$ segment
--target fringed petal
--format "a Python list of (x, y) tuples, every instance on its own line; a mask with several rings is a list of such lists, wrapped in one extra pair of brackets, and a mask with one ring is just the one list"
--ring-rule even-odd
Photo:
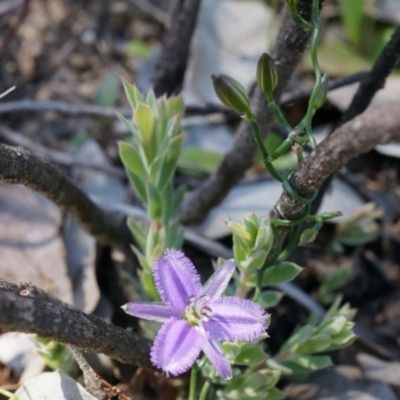
[(209, 298), (214, 298), (222, 295), (226, 288), (234, 272), (235, 268), (235, 262), (232, 260), (227, 260), (219, 269), (215, 271), (213, 275), (212, 275), (204, 286), (203, 291), (204, 295), (211, 297)]
[(176, 376), (188, 370), (193, 364), (198, 357), (203, 345), (207, 340), (205, 335), (185, 321), (180, 319), (172, 318), (162, 326), (157, 335), (151, 350), (151, 360), (154, 365), (160, 368), (168, 375)]
[(133, 316), (145, 319), (152, 320), (159, 322), (165, 322), (172, 317), (179, 317), (178, 313), (174, 312), (170, 306), (165, 304), (156, 302), (152, 303), (136, 302), (131, 302), (122, 307), (125, 311), (127, 313)]
[(203, 346), (202, 350), (215, 368), (218, 373), (223, 379), (228, 380), (232, 378), (232, 373), (230, 365), (223, 351), (222, 346), (218, 343), (209, 339)]
[(181, 251), (175, 250), (168, 250), (157, 259), (153, 267), (153, 275), (157, 288), (162, 300), (169, 305), (176, 311), (183, 312), (191, 297), (197, 298), (201, 293), (202, 289), (199, 275), (192, 263)]
[(266, 315), (265, 310), (256, 303), (249, 300), (243, 299), (236, 297), (223, 297), (217, 299), (211, 300), (206, 304), (211, 310), (209, 320), (202, 323), (204, 327), (211, 339), (218, 340), (224, 340), (233, 341), (237, 340), (244, 341), (251, 341), (260, 337), (266, 330)]

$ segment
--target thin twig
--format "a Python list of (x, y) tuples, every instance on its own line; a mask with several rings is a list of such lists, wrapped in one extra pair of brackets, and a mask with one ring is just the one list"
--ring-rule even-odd
[(74, 346), (68, 346), (73, 355), (82, 372), (84, 377), (85, 387), (86, 391), (96, 398), (98, 399), (102, 399), (106, 398), (104, 390), (103, 390), (100, 378), (86, 360), (83, 356), (79, 349)]
[(0, 279), (0, 330), (4, 332), (11, 332), (15, 331), (29, 333), (34, 333), (40, 336), (49, 338), (58, 342), (78, 347), (85, 351), (91, 351), (107, 355), (114, 359), (126, 364), (149, 368), (154, 368), (151, 363), (149, 357), (151, 342), (130, 330), (113, 325), (96, 316), (87, 314), (71, 308), (39, 289), (31, 285), (25, 284), (18, 286)]
[[(211, 209), (220, 203), (243, 176), (248, 168), (252, 165), (257, 153), (256, 147), (253, 141), (251, 130), (247, 122), (243, 121), (240, 125), (233, 144), (231, 148), (227, 153), (216, 171), (188, 196), (181, 212), (181, 219), (184, 224), (196, 224), (201, 222), (208, 214)], [(286, 13), (277, 40), (273, 54), (277, 65), (279, 76), (279, 84), (275, 92), (276, 101), (278, 102), (306, 48), (311, 34), (303, 30), (293, 22), (291, 16)], [(257, 88), (252, 99), (252, 108), (256, 113), (262, 135), (265, 136), (269, 130), (274, 120), (274, 114), (267, 106), (264, 96)], [(298, 9), (304, 19), (310, 20), (311, 6), (311, 0), (299, 0)]]
[(384, 87), (387, 78), (392, 71), (396, 66), (400, 60), (400, 26), (398, 26), (391, 38), (380, 54), (369, 73), (364, 76), (358, 89), (354, 96), (350, 105), (340, 120), (340, 124), (343, 124), (349, 121), (356, 116), (364, 112), (369, 105), (378, 90)]
[(78, 166), (84, 168), (100, 171), (119, 178), (125, 178), (126, 174), (123, 169), (111, 165), (95, 163), (88, 161), (81, 160), (69, 153), (48, 148), (35, 142), (25, 135), (15, 131), (4, 125), (0, 124), (0, 137), (6, 140), (7, 142), (17, 146), (21, 146), (38, 156), (46, 158), (48, 160), (63, 166)]
[(43, 112), (50, 111), (57, 112), (64, 115), (71, 116), (93, 116), (115, 118), (117, 113), (119, 113), (127, 117), (132, 115), (132, 110), (128, 108), (104, 107), (94, 105), (82, 104), (74, 104), (61, 101), (47, 101), (39, 102), (28, 99), (23, 100), (6, 102), (0, 103), (0, 114), (21, 112), (25, 111), (34, 112)]
[(163, 39), (161, 50), (161, 54), (157, 64), (153, 80), (154, 91), (157, 96), (165, 94), (170, 95), (181, 92), (186, 70), (191, 40), (196, 24), (198, 11), (200, 6), (200, 0), (175, 0), (174, 5), (172, 9), (170, 25)]
[[(369, 70), (365, 71), (361, 71), (344, 77), (342, 77), (329, 81), (329, 91), (336, 89), (358, 82), (364, 78), (369, 72)], [(280, 103), (281, 106), (285, 106), (291, 104), (301, 101), (307, 100), (310, 96), (313, 89), (302, 89), (294, 91), (286, 92), (283, 94)]]

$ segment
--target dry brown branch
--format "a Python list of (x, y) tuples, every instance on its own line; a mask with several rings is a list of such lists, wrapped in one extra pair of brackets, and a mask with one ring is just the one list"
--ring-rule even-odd
[(174, 0), (169, 27), (163, 39), (161, 50), (161, 55), (157, 63), (153, 81), (154, 90), (157, 96), (165, 94), (170, 95), (181, 92), (188, 59), (191, 40), (196, 24), (198, 11), (200, 6), (200, 0)]
[(69, 307), (36, 287), (27, 284), (18, 286), (0, 279), (0, 329), (4, 332), (11, 332), (15, 331), (29, 333), (34, 333), (40, 336), (50, 338), (58, 342), (75, 346), (85, 351), (91, 351), (107, 355), (122, 363), (149, 368), (153, 368), (149, 357), (151, 342), (129, 330), (111, 324), (96, 316), (87, 314)]
[(20, 133), (0, 123), (0, 137), (4, 139), (8, 143), (13, 145), (20, 146), (30, 151), (36, 155), (63, 166), (78, 166), (84, 168), (100, 171), (116, 177), (123, 178), (127, 177), (125, 171), (121, 168), (116, 167), (112, 165), (102, 164), (79, 159), (72, 154), (46, 147), (34, 141), (27, 136)]
[[(185, 203), (181, 212), (181, 219), (183, 223), (188, 225), (200, 223), (208, 214), (211, 209), (220, 203), (243, 176), (246, 171), (252, 164), (257, 153), (256, 147), (254, 143), (251, 130), (247, 122), (243, 121), (240, 125), (232, 147), (227, 153), (217, 170), (195, 190), (191, 194)], [(281, 27), (273, 53), (277, 65), (279, 76), (279, 84), (275, 92), (275, 96), (277, 103), (282, 94), (300, 59), (307, 46), (311, 34), (303, 30), (293, 22), (291, 16), (286, 14)], [(274, 120), (273, 112), (267, 107), (264, 95), (257, 89), (252, 99), (252, 108), (256, 114), (262, 135), (265, 136), (269, 130)], [(301, 0), (298, 5), (299, 12), (306, 20), (310, 20), (311, 0)]]
[(90, 200), (88, 196), (69, 179), (60, 172), (58, 168), (47, 161), (36, 156), (21, 147), (14, 147), (0, 144), (0, 181), (12, 184), (22, 184), (46, 197), (72, 216), (86, 230), (103, 244), (114, 246), (130, 252), (129, 247), (132, 242), (131, 234), (122, 216), (112, 213), (106, 212)]
[[(372, 105), (362, 114), (338, 128), (331, 135), (318, 145), (316, 149), (299, 165), (289, 180), (291, 185), (297, 193), (304, 197), (309, 197), (314, 190), (319, 188), (330, 175), (344, 166), (352, 159), (359, 155), (367, 152), (377, 145), (400, 140), (400, 117), (399, 113), (400, 102)], [(290, 196), (287, 192), (284, 190), (274, 209), (275, 216), (285, 219), (295, 219), (302, 213), (304, 206)]]

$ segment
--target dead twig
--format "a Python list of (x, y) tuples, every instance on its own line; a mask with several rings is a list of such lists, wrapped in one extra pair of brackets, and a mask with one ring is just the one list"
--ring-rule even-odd
[(393, 34), (390, 40), (384, 48), (368, 74), (364, 76), (358, 89), (354, 96), (350, 105), (342, 117), (339, 123), (343, 124), (349, 121), (366, 110), (378, 90), (384, 87), (387, 78), (392, 71), (400, 62), (400, 25)]
[(36, 287), (26, 284), (18, 286), (0, 279), (0, 329), (4, 332), (11, 332), (15, 331), (29, 333), (34, 333), (40, 336), (50, 338), (58, 342), (75, 346), (85, 351), (91, 351), (107, 355), (121, 363), (154, 369), (149, 358), (151, 342), (131, 331), (111, 324), (96, 316), (87, 314), (69, 307)]
[(153, 80), (154, 91), (157, 96), (165, 94), (169, 96), (173, 94), (181, 91), (186, 70), (191, 40), (196, 24), (198, 11), (200, 6), (200, 0), (175, 0), (171, 15), (171, 20), (167, 31), (163, 39), (161, 50), (161, 55), (158, 60)]
[(123, 169), (110, 165), (94, 163), (77, 159), (74, 155), (64, 152), (48, 148), (35, 142), (28, 137), (4, 125), (0, 124), (0, 136), (7, 141), (7, 142), (17, 146), (21, 146), (29, 150), (36, 155), (46, 158), (48, 160), (63, 166), (77, 166), (89, 169), (100, 171), (119, 178), (126, 178), (126, 174)]

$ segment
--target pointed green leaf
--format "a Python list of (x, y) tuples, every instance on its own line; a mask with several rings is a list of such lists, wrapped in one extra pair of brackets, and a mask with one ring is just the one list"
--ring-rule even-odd
[(311, 338), (306, 342), (300, 345), (299, 346), (296, 350), (297, 353), (306, 353), (311, 354), (321, 352), (327, 350), (331, 344), (331, 337), (327, 335), (318, 335)]
[(268, 309), (274, 307), (279, 303), (282, 298), (284, 294), (282, 292), (270, 290), (266, 290), (261, 293), (259, 300), (258, 301), (258, 302), (262, 307)]
[(147, 207), (150, 219), (155, 221), (159, 221), (161, 219), (162, 215), (161, 201), (159, 193), (156, 187), (152, 184), (148, 182), (146, 185), (147, 201)]
[(295, 362), (295, 363), (304, 368), (306, 368), (312, 371), (314, 371), (325, 368), (333, 364), (330, 357), (328, 356), (322, 356), (300, 355), (293, 355), (295, 356), (291, 357), (291, 361)]
[(268, 223), (267, 225), (261, 226), (258, 230), (254, 246), (254, 250), (256, 250), (261, 249), (265, 251), (267, 255), (268, 255), (271, 250), (273, 243), (273, 232), (270, 224)]
[(182, 134), (174, 138), (169, 142), (168, 146), (163, 154), (162, 159), (162, 167), (159, 174), (158, 179), (158, 187), (160, 191), (164, 190), (164, 189), (172, 180), (176, 167), (178, 161), (181, 148), (182, 138)]
[(136, 108), (134, 114), (134, 121), (138, 129), (141, 133), (142, 137), (142, 145), (148, 161), (150, 163), (153, 159), (156, 152), (155, 134), (156, 118), (151, 108), (143, 103), (139, 103)]
[(267, 268), (263, 275), (262, 282), (262, 286), (271, 286), (287, 282), (293, 280), (301, 271), (303, 269), (294, 263), (290, 262), (283, 262), (283, 263)]
[(139, 102), (143, 102), (144, 99), (137, 87), (131, 84), (124, 80), (123, 84), (126, 96), (129, 102), (132, 109), (134, 110)]
[(240, 264), (244, 269), (251, 270), (255, 271), (259, 269), (264, 265), (266, 258), (267, 254), (266, 252), (262, 250), (257, 250), (259, 251), (254, 252), (251, 257), (249, 257), (244, 261)]
[(242, 348), (239, 354), (235, 360), (235, 364), (242, 365), (254, 365), (258, 364), (262, 362), (266, 359), (267, 355), (263, 350), (260, 345), (256, 344), (257, 345), (251, 344), (245, 344)]
[(147, 236), (148, 226), (145, 224), (139, 221), (134, 218), (130, 217), (129, 219), (128, 217), (128, 226), (133, 235), (137, 242), (138, 246), (141, 251), (144, 251)]
[(135, 174), (128, 169), (127, 172), (128, 177), (133, 187), (135, 188), (136, 192), (144, 204), (147, 204), (147, 192), (146, 187), (144, 181)]
[(143, 180), (145, 180), (147, 176), (146, 166), (145, 166), (141, 157), (136, 148), (127, 143), (123, 142), (119, 142), (119, 149), (120, 157), (125, 167), (133, 173)]

